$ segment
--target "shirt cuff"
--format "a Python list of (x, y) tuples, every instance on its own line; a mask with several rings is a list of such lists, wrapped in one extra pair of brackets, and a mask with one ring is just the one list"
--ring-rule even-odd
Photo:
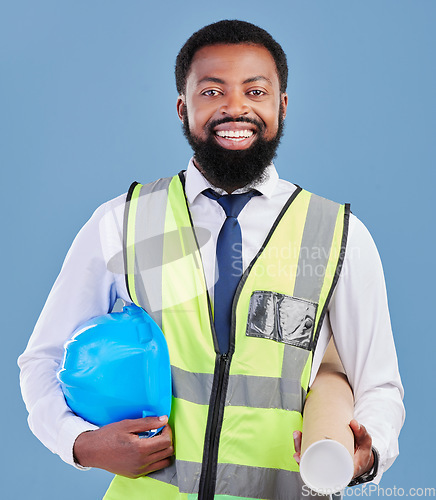
[(58, 437), (58, 442), (57, 447), (60, 458), (67, 463), (80, 470), (89, 470), (89, 467), (83, 467), (75, 462), (73, 454), (73, 450), (74, 444), (77, 438), (81, 433), (98, 429), (99, 427), (92, 424), (74, 415), (72, 415), (66, 419), (61, 428)]

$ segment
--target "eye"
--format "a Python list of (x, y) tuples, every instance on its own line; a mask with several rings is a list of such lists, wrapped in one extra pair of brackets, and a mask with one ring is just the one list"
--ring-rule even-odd
[(218, 90), (214, 89), (210, 89), (203, 92), (202, 91), (202, 95), (204, 95), (210, 97), (214, 97), (219, 95), (221, 93)]
[(248, 91), (248, 94), (253, 96), (258, 97), (265, 95), (265, 92), (259, 89), (255, 89)]

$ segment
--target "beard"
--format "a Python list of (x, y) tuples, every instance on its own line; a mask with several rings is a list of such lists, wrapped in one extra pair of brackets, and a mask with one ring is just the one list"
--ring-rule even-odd
[[(183, 121), (183, 132), (194, 152), (194, 159), (207, 179), (216, 187), (235, 189), (243, 187), (249, 184), (254, 187), (265, 179), (265, 170), (275, 157), (284, 129), (283, 109), (281, 105), (279, 112), (277, 133), (272, 139), (266, 140), (263, 135), (265, 128), (263, 122), (242, 117), (236, 118), (229, 117), (211, 122), (207, 128), (207, 139), (203, 140), (193, 135), (190, 130), (186, 107), (184, 108)], [(254, 142), (249, 148), (242, 150), (230, 150), (223, 147), (216, 142), (213, 130), (217, 125), (229, 122), (245, 122), (254, 124), (257, 128), (257, 136)]]

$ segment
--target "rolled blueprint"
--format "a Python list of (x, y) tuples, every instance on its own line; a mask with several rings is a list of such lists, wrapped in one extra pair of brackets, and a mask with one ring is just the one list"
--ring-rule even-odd
[(353, 459), (354, 453), (354, 437), (349, 424), (353, 417), (354, 400), (352, 392), (334, 344), (331, 340), (318, 373), (307, 396), (303, 414), (302, 448), (301, 452), (300, 473), (303, 480), (309, 488), (318, 493), (327, 495), (341, 491), (345, 488), (353, 477), (354, 467)]

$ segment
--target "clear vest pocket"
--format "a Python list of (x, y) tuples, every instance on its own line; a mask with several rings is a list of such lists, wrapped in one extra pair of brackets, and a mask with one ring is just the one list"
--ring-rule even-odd
[(302, 348), (309, 349), (315, 323), (315, 317), (317, 308), (317, 304), (306, 300), (270, 291), (254, 291), (250, 299), (249, 309), (246, 333), (247, 336), (265, 338)]

